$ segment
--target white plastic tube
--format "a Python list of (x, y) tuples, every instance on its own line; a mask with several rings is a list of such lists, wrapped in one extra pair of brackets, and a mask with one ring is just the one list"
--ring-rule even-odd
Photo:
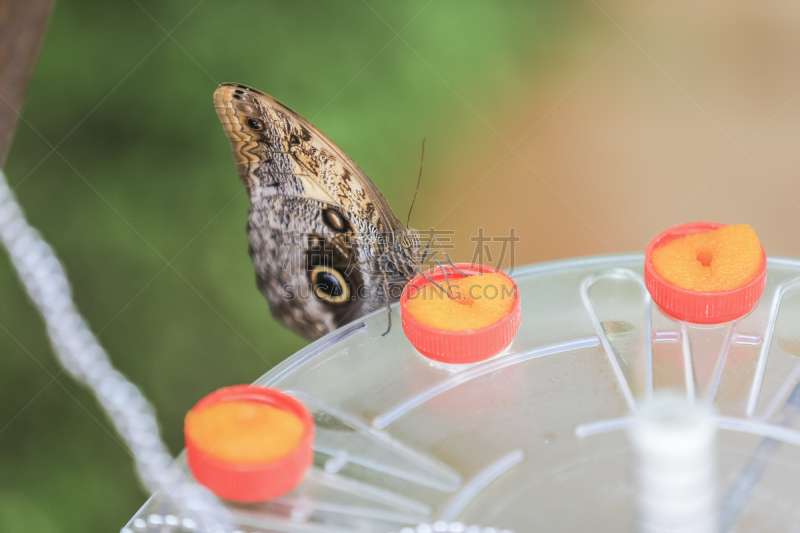
[(639, 531), (645, 533), (718, 533), (718, 508), (715, 469), (715, 437), (716, 429), (714, 413), (709, 407), (688, 402), (684, 396), (670, 393), (659, 393), (635, 413), (632, 425), (628, 432), (636, 454), (636, 471), (635, 500), (639, 508)]

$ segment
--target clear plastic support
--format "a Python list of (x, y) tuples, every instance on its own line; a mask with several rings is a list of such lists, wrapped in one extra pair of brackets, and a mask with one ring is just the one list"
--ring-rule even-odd
[[(800, 278), (795, 278), (780, 285), (775, 289), (771, 304), (762, 346), (759, 355), (755, 376), (753, 380), (747, 406), (747, 417), (755, 417), (760, 395), (762, 391), (763, 383), (773, 341), (781, 305), (788, 293), (795, 291), (800, 288)], [(793, 383), (800, 377), (800, 364), (798, 364), (778, 392), (760, 419), (767, 419), (774, 414), (781, 399), (785, 397)]]

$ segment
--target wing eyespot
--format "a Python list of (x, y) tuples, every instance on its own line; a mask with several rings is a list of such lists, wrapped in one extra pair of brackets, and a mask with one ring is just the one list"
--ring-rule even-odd
[(312, 268), (310, 276), (313, 289), (315, 296), (324, 301), (338, 304), (347, 302), (350, 298), (350, 288), (343, 276), (339, 271), (329, 266), (320, 265)]
[(262, 131), (264, 128), (264, 123), (259, 120), (253, 118), (249, 118), (247, 121), (248, 126), (253, 130), (256, 131)]
[(340, 215), (339, 213), (332, 209), (326, 209), (322, 211), (322, 217), (325, 224), (327, 226), (333, 231), (337, 233), (341, 233), (349, 230), (350, 226), (349, 221)]

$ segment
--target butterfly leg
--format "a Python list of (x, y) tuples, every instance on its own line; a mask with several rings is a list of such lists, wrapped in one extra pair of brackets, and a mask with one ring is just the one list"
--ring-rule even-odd
[(422, 276), (431, 283), (439, 288), (442, 292), (446, 293), (450, 297), (451, 295), (449, 291), (436, 282), (434, 281), (424, 273), (422, 273)]
[(381, 335), (384, 336), (388, 335), (391, 330), (392, 324), (392, 317), (391, 300), (389, 295), (388, 284), (386, 277), (384, 276), (383, 278), (384, 292), (387, 309), (388, 326), (386, 331)]
[[(425, 262), (430, 252), (429, 248), (422, 245), (421, 245), (425, 251), (422, 257), (419, 262), (420, 268), (421, 269)], [(430, 241), (429, 243), (428, 247), (429, 245), (430, 247)]]
[[(446, 272), (444, 269), (442, 264), (436, 255), (431, 252), (428, 248), (421, 244), (426, 251), (426, 253), (430, 253), (431, 257), (435, 260), (441, 271), (444, 277), (446, 283), (448, 287), (448, 291), (443, 291), (450, 295), (451, 286)], [(426, 278), (433, 283), (432, 280), (423, 274)]]
[[(464, 276), (468, 276), (469, 275), (463, 272), (453, 263), (448, 254), (443, 252), (445, 257), (445, 258), (450, 266), (458, 273)], [(432, 236), (432, 239), (436, 241), (436, 243), (439, 247), (443, 249), (441, 244), (435, 236)], [(429, 245), (430, 247), (430, 243), (429, 241)]]

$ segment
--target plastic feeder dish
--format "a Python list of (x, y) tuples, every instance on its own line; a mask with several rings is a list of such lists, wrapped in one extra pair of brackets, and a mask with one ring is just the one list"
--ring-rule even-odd
[[(646, 286), (654, 301), (665, 314), (680, 321), (698, 324), (718, 324), (739, 319), (754, 309), (764, 291), (766, 282), (767, 260), (763, 247), (761, 247), (761, 266), (752, 277), (741, 285), (731, 289), (711, 292), (703, 292), (680, 287), (662, 277), (653, 266), (653, 251), (676, 239), (699, 233), (705, 233), (726, 227), (725, 223), (697, 222), (674, 226), (661, 233), (651, 241), (645, 252), (644, 277)], [(697, 260), (702, 262), (702, 258), (698, 256)]]
[(289, 492), (301, 482), (313, 459), (314, 424), (312, 416), (306, 407), (296, 399), (277, 390), (249, 385), (241, 385), (221, 389), (203, 398), (187, 415), (184, 431), (188, 465), (196, 480), (222, 499), (238, 502), (256, 502), (268, 500)]
[[(447, 280), (458, 285), (463, 284), (457, 298), (450, 298), (422, 275), (415, 277), (405, 288), (400, 301), (402, 327), (408, 339), (421, 354), (435, 361), (452, 364), (463, 364), (479, 362), (497, 355), (510, 345), (521, 325), (521, 310), (518, 286), (507, 274), (486, 265), (457, 264), (457, 268), (467, 276), (462, 275), (450, 266), (429, 270), (424, 274), (441, 287), (447, 289)], [(461, 329), (467, 319), (480, 318), (480, 314), (498, 313), (498, 308), (502, 314), (495, 321), (484, 326), (471, 329)], [(467, 286), (462, 280), (484, 274), (497, 275), (502, 282), (499, 287), (494, 283)], [(439, 302), (430, 302), (438, 307), (424, 317), (414, 315), (410, 309), (429, 302), (420, 301), (422, 298), (439, 299)], [(448, 326), (433, 325), (431, 318), (444, 320)], [(510, 299), (510, 305), (506, 308), (501, 302), (505, 299)], [(449, 305), (466, 307), (462, 309), (447, 309)], [(470, 316), (472, 305), (478, 316)]]

